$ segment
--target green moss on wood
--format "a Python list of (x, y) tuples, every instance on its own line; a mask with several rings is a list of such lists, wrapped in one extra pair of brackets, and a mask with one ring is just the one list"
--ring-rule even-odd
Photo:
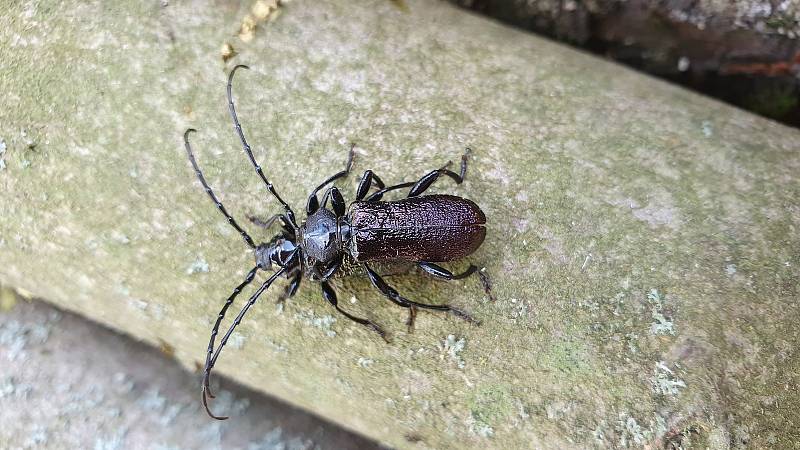
[[(342, 303), (353, 312), (382, 323), (394, 339), (390, 345), (334, 314), (310, 282), (282, 310), (273, 304), (282, 285), (265, 296), (240, 327), (236, 342), (219, 361), (217, 370), (397, 447), (570, 447), (659, 445), (677, 440), (714, 448), (731, 446), (783, 447), (797, 440), (797, 313), (800, 235), (797, 132), (609, 64), (436, 3), (408, 2), (409, 13), (378, 0), (358, 7), (342, 1), (292, 2), (277, 21), (259, 28), (251, 44), (235, 43), (237, 54), (228, 64), (247, 62), (253, 69), (237, 76), (235, 94), (241, 119), (255, 152), (283, 196), (300, 210), (310, 187), (343, 165), (349, 143), (357, 143), (356, 173), (372, 167), (388, 183), (416, 177), (473, 147), (466, 184), (456, 187), (444, 180), (434, 189), (475, 199), (490, 219), (487, 241), (471, 260), (485, 267), (494, 280), (497, 302), (488, 302), (475, 279), (443, 284), (414, 272), (387, 277), (407, 297), (433, 302), (452, 301), (483, 320), (479, 328), (439, 314), (420, 314), (414, 334), (405, 330), (405, 312), (381, 298), (362, 276), (336, 280)], [(0, 85), (8, 106), (0, 110), (0, 141), (6, 145), (0, 177), (0, 283), (26, 291), (156, 344), (167, 343), (188, 367), (202, 359), (211, 324), (224, 299), (252, 265), (252, 256), (203, 194), (182, 151), (181, 132), (191, 125), (198, 160), (226, 205), (242, 222), (248, 214), (268, 215), (277, 209), (243, 156), (227, 117), (220, 46), (231, 39), (249, 5), (64, 3), (53, 5), (8, 4), (0, 21), (0, 58), (6, 66)], [(355, 176), (339, 186), (352, 199)], [(271, 235), (251, 229), (258, 241)], [(647, 298), (656, 289), (661, 301)]]

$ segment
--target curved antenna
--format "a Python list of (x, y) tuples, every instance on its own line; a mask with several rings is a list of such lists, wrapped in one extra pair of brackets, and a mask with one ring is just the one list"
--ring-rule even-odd
[(243, 307), (221, 340), (219, 346), (216, 350), (211, 358), (207, 360), (204, 372), (202, 387), (202, 402), (209, 416), (218, 420), (226, 420), (228, 416), (216, 416), (210, 410), (208, 404), (208, 398), (211, 372), (222, 350), (235, 329), (240, 323), (246, 313), (255, 303), (263, 292), (281, 275), (287, 271), (293, 264), (289, 264), (297, 254), (297, 249), (290, 254), (286, 265), (271, 275), (258, 289), (249, 299), (247, 303)]
[(271, 194), (281, 203), (285, 210), (287, 216), (290, 220), (293, 226), (297, 228), (294, 212), (291, 208), (279, 195), (273, 186), (265, 176), (262, 169), (255, 159), (250, 146), (247, 142), (236, 113), (232, 95), (232, 82), (235, 72), (240, 68), (250, 69), (245, 65), (237, 65), (231, 71), (228, 77), (227, 86), (227, 95), (229, 110), (236, 131), (239, 137), (243, 147), (251, 163)]
[[(220, 325), (227, 311), (243, 288), (247, 286), (253, 280), (258, 269), (256, 265), (247, 275), (244, 281), (235, 288), (233, 292), (228, 298), (219, 313), (216, 321), (212, 329), (211, 335), (208, 346), (205, 367), (209, 367), (214, 350), (214, 343), (219, 330)], [(209, 379), (205, 378), (204, 381), (204, 389), (208, 392), (208, 396), (212, 398), (216, 397), (211, 393), (210, 387), (207, 383)]]
[(237, 230), (250, 248), (255, 249), (256, 245), (248, 233), (241, 228), (218, 199), (204, 177), (196, 161), (189, 142), (189, 134), (197, 130), (190, 128), (184, 132), (184, 141), (187, 154), (196, 174), (206, 192), (220, 211), (226, 218), (229, 224)]

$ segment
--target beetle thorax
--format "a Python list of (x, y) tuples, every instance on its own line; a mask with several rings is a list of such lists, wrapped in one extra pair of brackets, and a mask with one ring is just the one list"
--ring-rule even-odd
[(335, 259), (339, 251), (340, 238), (338, 232), (337, 219), (334, 213), (328, 209), (320, 208), (307, 218), (301, 229), (303, 248), (304, 253), (309, 260), (313, 262), (328, 263)]
[(255, 250), (255, 256), (256, 264), (263, 270), (267, 270), (271, 268), (272, 264), (276, 264), (280, 267), (284, 267), (289, 261), (290, 257), (296, 248), (295, 243), (280, 236), (278, 236), (268, 243), (264, 243), (257, 246)]

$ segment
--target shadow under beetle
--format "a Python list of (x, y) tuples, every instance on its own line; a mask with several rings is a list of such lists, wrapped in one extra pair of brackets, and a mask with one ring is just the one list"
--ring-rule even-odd
[[(264, 229), (278, 223), (282, 231), (269, 242), (256, 245), (251, 237), (234, 219), (218, 199), (205, 179), (195, 159), (188, 138), (193, 129), (187, 129), (184, 135), (185, 148), (198, 179), (216, 206), (254, 252), (256, 265), (226, 300), (213, 327), (208, 347), (202, 382), (202, 402), (210, 417), (223, 420), (228, 418), (212, 414), (208, 405), (208, 397), (215, 397), (210, 389), (210, 374), (224, 346), (249, 309), (281, 274), (290, 279), (281, 300), (295, 295), (303, 275), (320, 284), (324, 299), (345, 317), (376, 332), (386, 341), (386, 335), (382, 328), (370, 320), (352, 315), (338, 305), (336, 293), (328, 282), (341, 267), (345, 259), (364, 268), (372, 284), (393, 303), (409, 309), (408, 325), (412, 328), (417, 308), (449, 312), (469, 322), (478, 323), (471, 315), (453, 306), (421, 303), (405, 298), (383, 280), (368, 263), (374, 261), (410, 261), (434, 277), (445, 280), (462, 279), (477, 272), (487, 294), (491, 299), (489, 279), (473, 265), (461, 274), (454, 274), (435, 263), (455, 260), (472, 254), (482, 243), (486, 233), (486, 216), (473, 201), (450, 195), (421, 195), (442, 175), (448, 176), (458, 184), (463, 183), (469, 149), (463, 155), (459, 174), (447, 169), (450, 163), (425, 175), (417, 181), (388, 186), (371, 170), (365, 171), (358, 185), (356, 199), (347, 209), (343, 198), (337, 187), (327, 187), (319, 204), (318, 193), (336, 180), (344, 177), (351, 171), (354, 153), (351, 147), (345, 169), (331, 176), (314, 189), (308, 197), (306, 208), (307, 220), (299, 225), (292, 209), (279, 195), (255, 159), (238, 120), (232, 96), (232, 81), (236, 71), (247, 66), (237, 65), (229, 73), (226, 90), (229, 110), (235, 130), (250, 161), (269, 192), (282, 204), (284, 211), (264, 221), (250, 217), (252, 222)], [(278, 268), (250, 297), (222, 338), (216, 350), (214, 346), (221, 322), (237, 296), (254, 278), (258, 270), (270, 270), (274, 264)], [(385, 193), (410, 187), (406, 198), (395, 201), (380, 201)], [(373, 186), (378, 189), (370, 194)]]

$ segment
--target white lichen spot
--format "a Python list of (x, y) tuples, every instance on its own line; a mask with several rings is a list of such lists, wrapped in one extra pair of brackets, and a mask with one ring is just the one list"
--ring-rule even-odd
[(287, 345), (280, 343), (274, 341), (268, 338), (266, 340), (267, 345), (276, 353), (287, 353), (288, 349)]
[(351, 296), (350, 301), (351, 304), (356, 304), (358, 301), (356, 297), (355, 296)]
[(126, 245), (130, 243), (130, 239), (125, 234), (120, 232), (116, 230), (115, 230), (111, 232), (111, 239), (121, 244)]
[(690, 65), (690, 61), (688, 57), (683, 56), (679, 58), (679, 59), (677, 67), (680, 72), (685, 72), (689, 69)]
[(493, 427), (471, 414), (468, 420), (467, 419), (467, 424), (471, 433), (477, 436), (485, 438), (489, 438), (493, 436), (494, 432)]
[(215, 405), (222, 411), (229, 411), (231, 416), (238, 416), (243, 414), (248, 409), (250, 404), (249, 399), (245, 398), (237, 399), (235, 395), (231, 391), (218, 389), (219, 393), (215, 400)]
[(196, 260), (190, 264), (186, 271), (187, 274), (192, 274), (202, 272), (209, 272), (209, 265), (202, 257), (198, 256)]
[(655, 393), (666, 396), (674, 396), (680, 394), (680, 389), (686, 387), (685, 381), (679, 379), (671, 369), (669, 369), (664, 361), (659, 361), (656, 365), (653, 378), (651, 378), (652, 388)]
[(515, 298), (511, 298), (510, 301), (513, 306), (511, 312), (511, 316), (514, 320), (518, 322), (524, 319), (528, 316), (529, 306), (527, 302), (523, 300), (520, 300)]
[(629, 351), (632, 353), (636, 353), (638, 352), (638, 348), (636, 342), (637, 342), (639, 338), (638, 334), (632, 332), (625, 335), (626, 339), (628, 342)]
[(456, 362), (457, 366), (461, 369), (465, 368), (465, 363), (459, 354), (464, 349), (466, 341), (464, 337), (456, 340), (455, 336), (451, 334), (446, 337), (441, 345), (442, 354), (441, 357), (443, 360), (445, 356), (449, 356), (449, 358)]
[(251, 443), (245, 448), (248, 450), (262, 450), (266, 449), (283, 450), (307, 450), (314, 449), (319, 447), (313, 440), (299, 437), (288, 437), (283, 435), (283, 431), (281, 427), (277, 427), (267, 432), (260, 440)]
[(649, 430), (643, 429), (637, 422), (635, 418), (629, 416), (625, 413), (620, 413), (617, 423), (616, 429), (620, 437), (618, 443), (619, 447), (640, 446), (645, 443), (649, 434)]
[(4, 158), (5, 153), (7, 148), (4, 139), (0, 138), (0, 170), (2, 170), (6, 168), (6, 164)]
[(49, 322), (45, 324), (35, 323), (25, 323), (13, 320), (4, 323), (0, 323), (0, 347), (6, 351), (8, 359), (15, 361), (19, 359), (23, 360), (27, 358), (27, 353), (25, 350), (28, 344), (44, 344), (49, 337), (51, 327)]
[(136, 403), (144, 409), (153, 413), (160, 413), (165, 407), (167, 403), (167, 399), (159, 394), (160, 392), (158, 388), (152, 388), (145, 391), (143, 395), (137, 398)]
[(147, 310), (148, 306), (149, 306), (148, 303), (142, 300), (133, 298), (129, 299), (127, 303), (132, 307), (139, 310), (143, 311)]
[(14, 376), (0, 380), (0, 399), (9, 397), (21, 400), (24, 400), (28, 398), (33, 389), (31, 385), (24, 383), (20, 383)]
[(492, 437), (494, 433), (493, 428), (487, 424), (480, 422), (478, 422), (475, 427), (472, 428), (473, 432), (479, 436), (486, 438)]
[(358, 365), (363, 368), (367, 368), (371, 366), (374, 362), (374, 360), (368, 358), (360, 357), (359, 357), (357, 361)]
[(121, 449), (125, 447), (125, 439), (124, 432), (120, 430), (117, 434), (108, 436), (100, 436), (95, 438), (94, 446), (94, 450), (117, 450)]
[(607, 426), (605, 421), (601, 421), (595, 428), (592, 433), (593, 436), (596, 442), (600, 444), (605, 444), (606, 440), (606, 437), (603, 429)]
[(673, 197), (669, 192), (663, 191), (657, 191), (651, 195), (648, 204), (640, 208), (633, 208), (632, 212), (635, 218), (646, 223), (654, 228), (664, 226), (674, 229), (678, 229), (683, 222), (681, 218), (680, 210), (675, 206)]
[(647, 297), (652, 306), (651, 315), (655, 322), (651, 323), (650, 329), (650, 333), (654, 335), (674, 335), (676, 334), (674, 323), (663, 314), (664, 300), (656, 288), (651, 290)]
[(113, 380), (114, 384), (118, 387), (121, 393), (128, 393), (132, 392), (135, 386), (133, 381), (129, 379), (127, 375), (123, 372), (118, 372), (113, 375)]
[(703, 135), (707, 138), (711, 138), (713, 135), (713, 130), (711, 122), (707, 121), (703, 121), (701, 125)]
[(26, 439), (23, 445), (23, 448), (47, 448), (48, 444), (49, 436), (46, 429), (40, 425), (36, 425), (30, 434)]
[(317, 328), (323, 331), (327, 337), (331, 338), (336, 336), (336, 332), (331, 329), (331, 325), (337, 321), (333, 316), (328, 315), (320, 316), (316, 316), (312, 311), (304, 310), (295, 314), (295, 318), (307, 325)]
[(737, 266), (734, 264), (730, 264), (726, 265), (725, 271), (728, 276), (733, 276), (737, 271)]
[(229, 346), (235, 349), (239, 349), (243, 348), (246, 338), (241, 334), (237, 332), (233, 332), (228, 341)]

